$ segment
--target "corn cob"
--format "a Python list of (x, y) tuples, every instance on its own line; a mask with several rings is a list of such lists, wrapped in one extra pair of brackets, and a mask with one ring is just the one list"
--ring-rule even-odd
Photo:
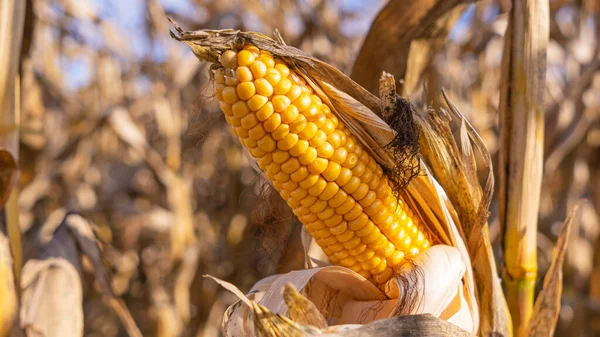
[(379, 164), (375, 161), (325, 103), (316, 95), (304, 79), (271, 54), (252, 45), (246, 45), (240, 52), (226, 51), (220, 57), (222, 67), (215, 70), (215, 94), (229, 124), (280, 194), (334, 264), (348, 267), (378, 285), (384, 285), (393, 275), (393, 268), (401, 265), (407, 255), (413, 255), (430, 245), (412, 212), (392, 191), (387, 177)]

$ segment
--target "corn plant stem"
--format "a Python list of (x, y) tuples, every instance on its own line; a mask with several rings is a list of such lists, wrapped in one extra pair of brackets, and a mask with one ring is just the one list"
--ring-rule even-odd
[(10, 242), (12, 257), (13, 255), (13, 264), (15, 283), (20, 285), (20, 277), (23, 259), (22, 254), (22, 238), (19, 224), (18, 207), (18, 199), (19, 191), (15, 187), (12, 191), (5, 208), (6, 222), (7, 233)]
[(503, 59), (500, 101), (500, 132), (501, 148), (499, 152), (499, 164), (500, 186), (499, 198), (500, 220), (503, 227), (504, 269), (503, 274), (508, 305), (513, 319), (514, 329), (518, 337), (524, 335), (533, 310), (534, 293), (537, 274), (537, 224), (543, 168), (544, 121), (543, 111), (546, 64), (546, 53), (549, 36), (549, 17), (548, 2), (543, 0), (514, 0), (509, 18)]

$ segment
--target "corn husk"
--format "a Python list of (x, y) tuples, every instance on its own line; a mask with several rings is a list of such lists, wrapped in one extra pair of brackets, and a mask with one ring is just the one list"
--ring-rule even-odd
[(141, 333), (127, 308), (112, 290), (110, 273), (104, 265), (101, 251), (96, 241), (89, 222), (78, 214), (70, 214), (60, 209), (53, 212), (40, 229), (30, 253), (33, 257), (27, 261), (24, 267), (21, 282), (22, 295), (20, 313), (20, 325), (28, 336), (63, 337), (72, 337), (83, 336), (83, 327), (84, 323), (82, 277), (83, 271), (82, 254), (91, 263), (98, 288), (105, 298), (107, 303), (121, 320), (129, 336), (142, 337)]
[[(441, 244), (423, 252), (413, 260), (420, 268), (407, 266), (400, 268), (398, 277), (388, 284), (383, 292), (358, 275), (345, 268), (332, 266), (313, 268), (270, 277), (258, 283), (250, 293), (254, 300), (276, 314), (283, 315), (286, 305), (280, 293), (285, 283), (290, 282), (322, 311), (330, 324), (365, 324), (378, 319), (410, 314), (430, 313), (437, 317), (442, 317), (473, 334), (479, 330), (479, 310), (470, 255), (461, 221), (463, 205), (455, 209), (454, 201), (459, 197), (453, 194), (451, 199), (436, 179), (438, 171), (431, 171), (424, 161), (416, 158), (422, 174), (416, 176), (398, 192), (429, 232)], [(187, 32), (176, 26), (177, 34), (172, 33), (172, 37), (187, 44), (201, 61), (218, 62), (219, 57), (225, 50), (238, 49), (246, 43), (251, 43), (283, 60), (302, 76), (322, 99), (353, 133), (380, 165), (391, 170), (407, 164), (396, 162), (394, 151), (387, 146), (396, 138), (396, 132), (384, 119), (382, 106), (394, 105), (399, 98), (387, 95), (383, 102), (336, 69), (283, 43), (279, 35), (275, 41), (261, 34), (227, 30), (216, 31), (206, 30)], [(224, 323), (226, 335), (252, 335), (250, 311), (240, 312), (231, 308)], [(484, 235), (488, 234), (482, 228), (487, 218), (488, 199), (471, 198), (464, 202), (470, 203), (477, 220), (468, 226), (469, 231), (479, 235), (473, 246), (476, 253)], [(415, 109), (395, 110), (394, 114), (407, 114), (416, 120), (423, 138), (445, 139), (428, 121), (413, 114)], [(326, 264), (326, 260), (309, 238), (303, 235), (308, 266)], [(476, 138), (473, 129), (468, 129), (469, 135), (463, 138), (464, 160), (469, 160), (469, 166), (459, 166), (458, 170), (471, 179), (475, 172), (462, 172), (468, 168), (474, 170), (469, 143)], [(429, 144), (425, 147), (427, 151), (443, 156), (453, 156), (447, 141)], [(428, 274), (422, 279), (406, 276), (415, 274), (420, 269)], [(485, 189), (487, 198), (491, 197), (492, 181)], [(334, 293), (342, 297), (333, 300), (324, 295)], [(431, 111), (430, 116), (442, 116), (443, 112)], [(434, 280), (441, 280), (435, 287), (427, 286)], [(415, 297), (409, 296), (411, 289), (417, 289)], [(479, 150), (487, 153), (480, 143), (476, 145)], [(336, 303), (337, 311), (326, 306)], [(435, 292), (444, 288), (443, 295)], [(475, 231), (469, 227), (478, 227)], [(477, 190), (474, 185), (470, 190)], [(373, 310), (375, 304), (379, 309)]]

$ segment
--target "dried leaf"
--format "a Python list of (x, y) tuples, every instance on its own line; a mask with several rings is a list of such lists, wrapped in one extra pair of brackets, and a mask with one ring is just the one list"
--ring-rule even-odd
[[(424, 37), (415, 38), (410, 42), (408, 54), (406, 56), (406, 70), (401, 94), (406, 97), (410, 97), (412, 93), (416, 91), (419, 84), (423, 79), (423, 75), (428, 67), (433, 66), (433, 60), (437, 53), (445, 44), (448, 36), (452, 28), (465, 9), (466, 4), (459, 4), (436, 19), (433, 23), (429, 33)], [(438, 95), (438, 93), (433, 94)]]
[(411, 43), (414, 39), (438, 36), (443, 25), (436, 25), (437, 20), (445, 17), (446, 13), (459, 4), (468, 1), (460, 0), (438, 0), (412, 1), (392, 0), (384, 7), (373, 22), (354, 64), (351, 77), (359, 84), (372, 93), (376, 93), (378, 89), (378, 82), (380, 74), (384, 71), (390, 72), (398, 79), (404, 79)]
[(41, 240), (43, 244), (37, 258), (27, 261), (22, 271), (21, 286), (22, 295), (21, 300), (20, 318), (21, 326), (26, 332), (28, 336), (53, 337), (74, 337), (83, 336), (83, 322), (82, 287), (80, 278), (81, 268), (77, 247), (68, 232), (66, 226), (60, 226), (63, 212), (59, 210), (54, 213), (43, 226), (40, 233), (51, 235), (48, 239)]
[(550, 267), (544, 279), (543, 289), (539, 294), (536, 300), (531, 319), (527, 328), (527, 336), (534, 337), (550, 337), (554, 335), (556, 325), (560, 311), (563, 285), (563, 274), (562, 269), (571, 230), (580, 215), (580, 207), (584, 201), (579, 201), (569, 212), (554, 248), (552, 262)]
[(92, 230), (91, 225), (86, 219), (77, 214), (68, 214), (63, 221), (75, 239), (78, 247), (83, 253), (92, 263), (95, 274), (95, 280), (102, 294), (106, 297), (109, 304), (121, 320), (130, 337), (141, 337), (142, 335), (126, 305), (117, 297), (112, 288), (112, 279), (110, 274), (103, 262), (102, 253)]
[(13, 270), (13, 262), (10, 249), (9, 241), (1, 231), (0, 234), (0, 336), (4, 337), (9, 335), (12, 328), (16, 321), (18, 308), (17, 305), (17, 296), (14, 279)]
[[(477, 133), (443, 91), (449, 110), (429, 111), (429, 124), (421, 119), (417, 119), (421, 125), (421, 152), (433, 175), (441, 184), (458, 213), (465, 240), (469, 237), (468, 244), (469, 254), (474, 262), (474, 273), (477, 283), (479, 307), (481, 311), (480, 328), (483, 334), (495, 333), (510, 336), (511, 323), (502, 288), (500, 283), (486, 223), (490, 206), (494, 181), (490, 155), (485, 145)], [(488, 174), (486, 183), (482, 191), (477, 174), (473, 149), (472, 143), (486, 166)], [(460, 123), (460, 147), (456, 142), (450, 126), (451, 119), (457, 119)]]
[(326, 333), (319, 336), (326, 337), (366, 337), (389, 336), (412, 336), (416, 337), (425, 336), (433, 336), (448, 337), (452, 336), (461, 337), (476, 336), (459, 328), (452, 324), (428, 314), (423, 315), (413, 315), (397, 317), (378, 321), (362, 326), (335, 333)]
[(16, 95), (18, 70), (19, 64), (26, 5), (24, 1), (16, 0), (5, 0), (0, 3), (0, 146), (11, 153), (17, 159), (19, 152), (18, 143), (18, 116)]
[(322, 315), (316, 307), (313, 302), (310, 301), (305, 297), (298, 293), (298, 292), (293, 285), (288, 283), (284, 286), (283, 295), (283, 299), (288, 308), (288, 313), (293, 321), (302, 324), (314, 326), (320, 329), (323, 329), (327, 327), (327, 323)]
[(17, 170), (17, 165), (12, 155), (7, 151), (1, 148), (0, 149), (0, 208), (2, 208), (7, 201), (11, 193), (12, 187), (15, 182)]
[(224, 288), (232, 293), (241, 300), (242, 303), (247, 304), (248, 308), (252, 308), (252, 304), (250, 300), (234, 285), (228, 282), (219, 279), (210, 275), (203, 275), (203, 277), (206, 277), (212, 279)]
[[(285, 295), (287, 286), (299, 289), (301, 295), (311, 302), (310, 306), (302, 304), (303, 312), (313, 310), (305, 308), (312, 306), (331, 324), (365, 324), (373, 321), (398, 315), (431, 313), (437, 317), (443, 317), (461, 328), (475, 331), (475, 324), (471, 312), (472, 308), (467, 302), (462, 281), (466, 268), (459, 250), (453, 247), (439, 245), (430, 248), (414, 257), (412, 264), (406, 264), (399, 270), (398, 282), (388, 282), (388, 298), (361, 276), (346, 268), (335, 266), (296, 271), (281, 275), (274, 275), (257, 283), (247, 296), (248, 300), (255, 301), (276, 315), (282, 315), (288, 312), (296, 323), (304, 323), (300, 325), (320, 326), (313, 319), (316, 314), (307, 315), (313, 318), (298, 320), (297, 312), (282, 295), (282, 290)], [(224, 318), (224, 334), (232, 336), (250, 336), (253, 328), (248, 319), (252, 313), (249, 307), (236, 305), (231, 306)], [(246, 298), (232, 285), (222, 281), (217, 281), (232, 291), (242, 300)]]

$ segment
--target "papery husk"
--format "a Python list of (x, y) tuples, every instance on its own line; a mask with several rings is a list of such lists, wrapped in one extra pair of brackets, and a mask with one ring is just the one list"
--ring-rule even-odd
[(59, 208), (50, 215), (35, 237), (31, 241), (30, 253), (33, 257), (26, 262), (21, 279), (22, 301), (20, 311), (20, 323), (27, 336), (62, 337), (72, 337), (83, 336), (84, 326), (82, 277), (83, 271), (82, 255), (86, 257), (93, 269), (96, 283), (107, 303), (121, 320), (129, 336), (142, 337), (141, 333), (128, 309), (112, 290), (112, 281), (108, 269), (104, 266), (101, 250), (97, 243), (90, 224), (86, 219), (77, 214), (69, 213)]
[[(467, 243), (468, 249), (473, 259), (474, 276), (477, 281), (479, 308), (481, 312), (480, 333), (485, 336), (493, 333), (508, 336), (512, 335), (512, 323), (498, 274), (489, 237), (487, 219), (493, 191), (494, 179), (490, 156), (482, 140), (458, 109), (443, 91), (443, 95), (449, 110), (430, 111), (428, 120), (418, 119), (421, 129), (420, 149), (424, 159), (447, 193), (457, 212), (464, 237), (469, 239)], [(480, 156), (488, 172), (483, 190), (479, 183), (475, 158), (476, 151)], [(456, 144), (450, 125), (453, 119), (459, 122), (460, 143)]]
[[(370, 282), (358, 274), (346, 268), (338, 266), (331, 266), (295, 271), (285, 274), (272, 276), (258, 282), (245, 297), (234, 285), (212, 278), (240, 298), (242, 303), (232, 305), (225, 315), (223, 323), (223, 333), (227, 336), (254, 336), (255, 329), (262, 331), (268, 328), (261, 326), (257, 327), (256, 313), (252, 301), (269, 310), (274, 315), (296, 318), (293, 322), (322, 329), (334, 326), (344, 326), (350, 324), (367, 324), (374, 321), (400, 316), (429, 314), (447, 321), (467, 331), (472, 331), (475, 324), (463, 292), (462, 279), (466, 269), (459, 252), (456, 248), (439, 244), (415, 256), (411, 262), (404, 265), (398, 270), (397, 279), (388, 283), (389, 291), (394, 297), (386, 296)], [(309, 319), (298, 319), (297, 307), (302, 301), (290, 301), (290, 287), (297, 288), (312, 304), (303, 306), (302, 312), (310, 312)], [(290, 310), (290, 302), (295, 305), (294, 309)]]
[[(370, 93), (335, 68), (303, 53), (297, 49), (284, 44), (281, 40), (277, 41), (257, 33), (228, 30), (205, 30), (186, 32), (176, 25), (177, 35), (172, 32), (172, 37), (187, 44), (200, 60), (217, 63), (221, 54), (227, 50), (239, 50), (245, 44), (255, 44), (259, 49), (268, 51), (285, 62), (308, 81), (315, 92), (345, 124), (369, 152), (388, 172), (403, 171), (403, 165), (417, 165), (422, 170), (420, 176), (398, 177), (397, 186), (405, 187), (397, 192), (419, 219), (424, 228), (437, 243), (455, 247), (465, 270), (460, 287), (472, 321), (471, 333), (478, 332), (479, 314), (471, 261), (459, 215), (442, 187), (428, 169), (423, 161), (417, 158), (409, 158), (410, 163), (398, 162), (393, 148), (387, 145), (393, 142), (397, 135), (384, 118), (380, 99)], [(296, 281), (295, 286), (301, 290), (311, 280), (322, 274), (339, 273), (345, 282), (356, 283), (356, 275), (352, 275), (345, 267), (325, 267), (289, 273), (286, 277)], [(266, 303), (260, 302), (275, 313), (281, 313), (284, 304), (279, 294), (280, 286), (272, 277), (268, 282), (264, 280), (256, 285), (263, 287), (269, 285), (278, 291), (260, 293), (267, 298)], [(396, 110), (394, 114), (405, 114), (419, 121), (412, 108), (405, 110)], [(371, 291), (378, 296), (394, 296), (393, 286), (384, 295), (371, 285)], [(404, 303), (393, 299), (384, 306), (395, 307), (399, 312)], [(314, 258), (307, 257), (308, 265), (317, 264), (323, 257)], [(383, 302), (375, 297), (355, 299)], [(360, 320), (352, 323), (364, 323), (379, 317), (375, 315), (368, 320)], [(411, 107), (409, 103), (398, 97), (406, 106)], [(307, 248), (311, 246), (310, 242), (304, 238)]]

